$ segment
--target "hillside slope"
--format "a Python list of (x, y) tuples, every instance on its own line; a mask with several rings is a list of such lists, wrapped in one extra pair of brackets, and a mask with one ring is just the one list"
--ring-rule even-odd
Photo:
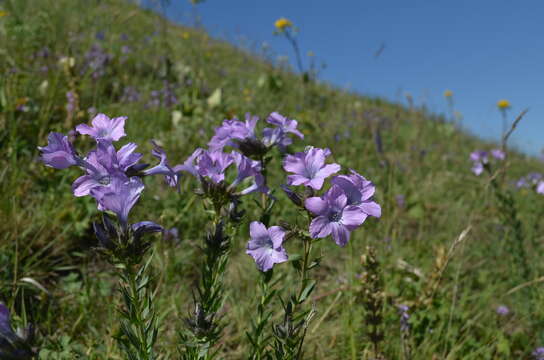
[[(397, 305), (417, 303), (431, 291), (432, 295), (412, 313), (411, 340), (413, 359), (497, 359), (524, 358), (544, 342), (542, 292), (536, 285), (509, 292), (513, 288), (542, 274), (542, 224), (538, 219), (544, 208), (544, 199), (530, 189), (515, 190), (511, 183), (530, 172), (542, 170), (540, 162), (516, 153), (509, 154), (504, 186), (514, 199), (515, 216), (523, 221), (525, 260), (531, 270), (531, 278), (515, 278), (511, 253), (512, 231), (505, 224), (506, 213), (495, 198), (488, 178), (471, 173), (470, 152), (479, 149), (490, 150), (493, 146), (457, 130), (452, 123), (417, 106), (411, 108), (347, 92), (315, 80), (308, 81), (259, 54), (251, 54), (211, 38), (203, 31), (170, 24), (155, 14), (119, 0), (86, 1), (80, 0), (3, 0), (0, 5), (7, 14), (0, 19), (0, 190), (0, 299), (38, 325), (40, 346), (63, 359), (72, 359), (75, 353), (90, 359), (120, 358), (112, 336), (116, 328), (114, 310), (103, 306), (118, 300), (110, 267), (91, 250), (96, 244), (91, 224), (98, 216), (95, 203), (90, 198), (74, 198), (70, 189), (78, 171), (57, 171), (39, 163), (37, 147), (46, 144), (48, 131), (66, 133), (98, 112), (114, 116), (128, 116), (126, 130), (150, 163), (151, 138), (160, 142), (174, 163), (181, 163), (198, 147), (205, 147), (221, 120), (250, 113), (264, 118), (274, 110), (298, 120), (307, 145), (330, 148), (336, 162), (360, 172), (374, 182), (383, 214), (380, 220), (368, 221), (343, 250), (329, 241), (323, 243), (322, 278), (314, 300), (319, 314), (307, 333), (307, 359), (355, 359), (355, 354), (368, 348), (362, 340), (367, 328), (363, 315), (359, 259), (368, 244), (377, 249), (387, 294), (383, 325), (387, 332), (383, 346), (390, 359), (401, 358), (403, 346)], [(159, 345), (164, 358), (174, 358), (181, 319), (190, 309), (192, 285), (196, 276), (205, 212), (195, 205), (194, 180), (184, 176), (179, 196), (174, 194), (157, 179), (149, 179), (149, 189), (134, 212), (180, 232), (180, 242), (157, 241), (152, 265), (157, 275), (159, 314), (170, 319), (163, 323)], [(219, 351), (227, 359), (243, 359), (247, 344), (244, 333), (256, 301), (252, 294), (257, 275), (252, 260), (244, 253), (247, 233), (241, 233), (234, 241), (227, 282), (229, 287), (225, 309), (227, 328)], [(448, 257), (448, 250), (464, 229), (471, 229), (466, 239)], [(275, 189), (285, 180), (278, 166), (271, 169)], [(497, 316), (494, 308), (503, 304), (511, 308), (508, 317)], [(294, 218), (294, 213), (285, 206), (276, 220)], [(286, 290), (293, 274), (283, 270)], [(247, 200), (247, 220), (255, 211)], [(296, 142), (290, 151), (300, 151), (304, 145)]]

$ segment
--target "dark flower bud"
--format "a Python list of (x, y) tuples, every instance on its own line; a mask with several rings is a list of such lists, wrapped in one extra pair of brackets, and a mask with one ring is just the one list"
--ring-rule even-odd
[(284, 192), (287, 196), (295, 205), (299, 207), (303, 207), (303, 200), (299, 194), (292, 190), (286, 185), (281, 185), (281, 187)]

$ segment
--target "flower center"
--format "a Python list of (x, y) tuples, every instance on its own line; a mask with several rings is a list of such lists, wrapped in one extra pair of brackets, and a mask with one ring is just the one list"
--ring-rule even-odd
[(98, 181), (100, 184), (105, 186), (109, 185), (111, 181), (111, 177), (108, 175), (104, 175), (106, 176), (101, 177)]
[(329, 221), (334, 222), (339, 222), (341, 220), (342, 216), (342, 212), (336, 211), (335, 212), (331, 212), (329, 215)]

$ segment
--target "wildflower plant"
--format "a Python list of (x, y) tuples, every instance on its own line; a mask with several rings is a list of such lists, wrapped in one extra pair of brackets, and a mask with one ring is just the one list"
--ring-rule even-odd
[(303, 74), (305, 79), (307, 78), (308, 74), (306, 74), (304, 68), (297, 39), (296, 38), (297, 29), (289, 19), (283, 17), (276, 20), (274, 24), (276, 30), (275, 30), (274, 34), (280, 36), (284, 36), (292, 47), (295, 54), (297, 67), (300, 73)]
[(141, 177), (158, 174), (163, 175), (169, 185), (176, 186), (178, 177), (168, 165), (164, 152), (156, 144), (152, 154), (160, 159), (160, 164), (146, 170), (149, 165), (139, 163), (143, 155), (135, 152), (137, 145), (129, 142), (118, 150), (113, 143), (126, 136), (124, 129), (126, 117), (110, 118), (103, 114), (98, 114), (92, 121), (92, 127), (81, 123), (74, 130), (81, 135), (88, 135), (94, 139), (96, 147), (83, 156), (77, 152), (72, 141), (68, 136), (58, 133), (51, 133), (48, 138), (48, 145), (40, 148), (41, 159), (47, 166), (59, 169), (63, 169), (74, 166), (79, 168), (85, 173), (75, 180), (72, 186), (72, 191), (75, 197), (90, 196), (96, 201), (98, 210), (103, 212), (102, 222), (94, 222), (94, 229), (99, 245), (98, 249), (115, 268), (120, 280), (119, 288), (125, 306), (118, 311), (121, 317), (121, 324), (117, 338), (120, 346), (129, 359), (155, 359), (154, 348), (158, 332), (158, 325), (153, 304), (153, 294), (151, 290), (151, 281), (148, 271), (150, 259), (143, 261), (151, 245), (151, 241), (144, 235), (164, 231), (161, 226), (151, 221), (129, 222), (130, 211), (139, 199), (145, 187)]

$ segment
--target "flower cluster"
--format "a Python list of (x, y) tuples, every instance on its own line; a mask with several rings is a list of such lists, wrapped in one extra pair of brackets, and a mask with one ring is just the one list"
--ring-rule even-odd
[[(268, 193), (268, 189), (266, 186), (263, 175), (261, 173), (262, 168), (260, 162), (251, 159), (238, 152), (234, 151), (228, 153), (221, 150), (205, 150), (198, 147), (193, 153), (184, 163), (173, 168), (175, 173), (182, 172), (188, 172), (207, 184), (214, 185), (225, 186), (226, 190), (237, 195), (245, 195), (257, 191)], [(236, 175), (233, 181), (228, 184), (226, 182), (228, 168), (236, 168)], [(251, 184), (242, 190), (235, 192), (237, 186), (251, 180)]]
[[(103, 114), (98, 114), (92, 121), (92, 126), (85, 124), (78, 125), (75, 129), (78, 134), (91, 136), (96, 141), (96, 147), (85, 156), (80, 156), (67, 136), (60, 133), (50, 133), (47, 146), (38, 148), (41, 152), (41, 160), (48, 166), (58, 169), (63, 169), (73, 166), (79, 166), (85, 173), (75, 180), (72, 186), (73, 194), (77, 197), (88, 195), (96, 199), (99, 211), (110, 211), (116, 214), (122, 226), (126, 229), (128, 222), (128, 216), (131, 209), (138, 200), (144, 188), (141, 176), (159, 174), (164, 175), (165, 179), (170, 186), (176, 186), (178, 182), (178, 176), (169, 165), (163, 150), (156, 143), (152, 154), (160, 160), (158, 165), (146, 170), (148, 164), (138, 164), (143, 155), (135, 152), (137, 144), (130, 142), (123, 146), (118, 151), (113, 144), (126, 135), (124, 129), (126, 117), (110, 118)], [(136, 230), (140, 228), (138, 224), (134, 224)]]
[(341, 175), (334, 177), (331, 181), (332, 187), (320, 197), (311, 197), (305, 200), (305, 208), (315, 216), (310, 225), (310, 235), (314, 238), (323, 238), (331, 235), (336, 244), (343, 247), (348, 243), (352, 231), (361, 226), (368, 216), (381, 217), (381, 206), (372, 200), (375, 190), (374, 185), (352, 169), (350, 175)]
[[(309, 225), (309, 235), (314, 239), (331, 236), (336, 244), (343, 247), (348, 243), (351, 232), (362, 225), (368, 216), (381, 217), (381, 206), (372, 200), (375, 190), (374, 184), (352, 169), (349, 175), (337, 175), (331, 179), (331, 186), (322, 196), (313, 196), (315, 191), (323, 187), (325, 179), (340, 171), (341, 167), (337, 164), (325, 164), (325, 160), (331, 153), (329, 149), (324, 149), (308, 147), (305, 151), (286, 156), (283, 163), (284, 170), (290, 173), (287, 177), (287, 184), (294, 186), (304, 185), (312, 195), (303, 200), (299, 194), (287, 186), (282, 187), (290, 199), (298, 206), (308, 211), (312, 219)], [(261, 223), (255, 222), (251, 224), (250, 232), (251, 238), (247, 247), (247, 253), (253, 257), (261, 271), (267, 271), (276, 263), (287, 261), (287, 255), (282, 246), (284, 230), (274, 226), (268, 229)]]
[(224, 147), (229, 146), (238, 149), (246, 156), (261, 156), (276, 145), (281, 151), (285, 151), (286, 147), (292, 144), (292, 140), (289, 136), (290, 133), (302, 139), (305, 137), (297, 128), (299, 124), (295, 119), (289, 119), (276, 112), (272, 112), (265, 121), (275, 127), (267, 127), (263, 129), (261, 138), (257, 137), (255, 130), (257, 124), (260, 118), (246, 114), (245, 123), (237, 119), (225, 120), (222, 125), (215, 130), (215, 133), (208, 145), (211, 150), (222, 150)]
[(472, 172), (477, 176), (481, 175), (485, 168), (489, 166), (490, 154), (492, 158), (498, 160), (502, 160), (501, 161), (505, 159), (505, 154), (502, 150), (498, 149), (494, 149), (489, 152), (478, 150), (471, 153), (470, 155), (470, 159), (473, 163)]
[(532, 188), (539, 194), (544, 194), (544, 176), (540, 173), (533, 172), (519, 179), (515, 185), (519, 188)]
[(91, 73), (91, 77), (95, 80), (105, 75), (107, 65), (112, 61), (112, 56), (105, 51), (98, 43), (93, 45), (85, 55), (85, 63), (84, 67), (82, 71), (83, 74), (89, 72)]

